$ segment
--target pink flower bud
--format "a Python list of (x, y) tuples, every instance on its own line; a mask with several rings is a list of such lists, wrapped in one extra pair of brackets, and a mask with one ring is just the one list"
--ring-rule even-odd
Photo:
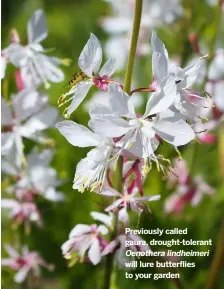
[(198, 40), (196, 33), (191, 33), (189, 36), (189, 40), (195, 53), (200, 54), (200, 50)]

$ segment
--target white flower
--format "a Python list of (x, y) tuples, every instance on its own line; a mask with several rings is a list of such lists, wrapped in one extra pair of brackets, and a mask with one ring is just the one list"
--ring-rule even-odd
[(9, 211), (9, 218), (14, 220), (16, 223), (20, 224), (28, 221), (33, 222), (40, 226), (42, 225), (40, 214), (38, 209), (35, 203), (29, 202), (21, 203), (15, 200), (11, 199), (2, 199), (1, 202), (1, 207), (4, 209), (8, 209)]
[(153, 31), (151, 40), (153, 52), (152, 57), (152, 66), (153, 74), (157, 82), (159, 82), (169, 75), (174, 75), (177, 88), (177, 92), (176, 97), (173, 104), (169, 109), (175, 113), (179, 113), (185, 120), (189, 120), (194, 121), (196, 118), (198, 121), (197, 108), (200, 107), (211, 107), (212, 104), (210, 100), (200, 93), (192, 91), (190, 88), (194, 82), (197, 76), (200, 66), (200, 58), (197, 62), (192, 63), (183, 69), (177, 66), (173, 62), (172, 64), (169, 62), (168, 53), (164, 45), (157, 35), (155, 31)]
[[(91, 262), (96, 265), (100, 262), (101, 258), (101, 252), (105, 247), (107, 243), (106, 242), (101, 235), (105, 235), (108, 233), (108, 229), (106, 226), (102, 225), (97, 226), (96, 224), (89, 225), (81, 224), (77, 224), (72, 230), (69, 235), (69, 240), (64, 243), (61, 248), (64, 256), (67, 260), (73, 257), (74, 252), (78, 253), (78, 255), (82, 262), (87, 249), (88, 251), (88, 257)], [(99, 216), (93, 213), (93, 216), (99, 219)], [(105, 215), (103, 218), (104, 222), (105, 222)], [(101, 215), (100, 219), (103, 219)]]
[(106, 196), (117, 197), (117, 198), (111, 205), (104, 209), (107, 213), (117, 208), (119, 209), (118, 216), (119, 221), (126, 223), (130, 222), (129, 221), (128, 211), (126, 210), (130, 208), (133, 211), (140, 213), (144, 208), (143, 204), (140, 202), (145, 201), (150, 201), (159, 200), (161, 195), (135, 197), (139, 190), (135, 187), (131, 192), (129, 191), (127, 186), (125, 186), (123, 195), (111, 187), (110, 188), (109, 186), (104, 188), (100, 194)]
[(114, 73), (115, 67), (115, 60), (111, 58), (103, 66), (99, 72), (99, 70), (102, 60), (102, 48), (100, 43), (98, 39), (95, 35), (91, 33), (90, 37), (82, 51), (79, 58), (78, 63), (81, 70), (85, 75), (85, 79), (76, 85), (73, 86), (68, 93), (61, 96), (62, 100), (69, 95), (73, 95), (71, 98), (65, 101), (66, 103), (72, 99), (71, 105), (66, 109), (69, 116), (80, 104), (84, 99), (92, 85), (96, 86), (102, 90), (107, 90), (107, 86), (109, 81), (109, 77)]
[(17, 283), (23, 283), (27, 277), (28, 274), (31, 270), (34, 275), (34, 276), (38, 277), (40, 274), (39, 266), (41, 266), (47, 268), (48, 270), (52, 270), (53, 266), (46, 263), (44, 259), (40, 256), (38, 252), (34, 251), (28, 251), (28, 247), (23, 247), (22, 250), (22, 254), (20, 255), (14, 248), (9, 245), (5, 245), (4, 247), (10, 258), (6, 258), (1, 260), (2, 267), (3, 266), (5, 266), (17, 272), (14, 277), (14, 281)]
[(37, 195), (41, 194), (45, 198), (51, 201), (57, 202), (58, 201), (63, 201), (64, 197), (62, 193), (56, 190), (57, 186), (61, 185), (61, 181), (58, 180), (56, 170), (48, 166), (49, 165), (53, 156), (53, 150), (46, 149), (40, 152), (39, 153), (37, 149), (33, 149), (31, 153), (27, 157), (27, 165), (25, 170), (21, 171), (21, 168), (16, 168), (13, 162), (10, 158), (2, 158), (2, 171), (17, 177), (17, 180), (15, 184), (7, 188), (7, 192), (15, 192), (18, 199), (23, 200), (32, 201)]
[[(29, 21), (27, 26), (28, 40), (28, 46), (23, 46), (17, 43), (12, 43), (8, 48), (8, 55), (10, 62), (16, 66), (21, 69), (21, 75), (23, 76), (24, 84), (28, 87), (32, 86), (41, 82), (43, 82), (47, 88), (50, 86), (49, 81), (55, 83), (60, 82), (64, 80), (64, 74), (58, 67), (62, 62), (59, 58), (53, 57), (48, 56), (44, 54), (46, 52), (39, 42), (43, 41), (47, 37), (48, 31), (46, 22), (45, 15), (42, 9), (38, 9), (32, 16)], [(32, 81), (27, 81), (27, 79), (32, 79)]]
[(42, 95), (36, 91), (31, 89), (26, 89), (13, 96), (12, 101), (12, 106), (8, 105), (3, 98), (1, 99), (2, 111), (2, 134), (1, 138), (2, 142), (2, 155), (6, 155), (11, 154), (14, 156), (16, 165), (21, 166), (23, 155), (23, 146), (22, 139), (23, 137), (39, 141), (38, 140), (38, 134), (44, 130), (52, 126), (55, 122), (58, 114), (56, 108), (50, 107), (47, 103), (47, 97)]
[(126, 93), (115, 83), (110, 84), (109, 89), (109, 98), (111, 109), (99, 105), (94, 107), (90, 112), (91, 119), (88, 125), (96, 132), (107, 137), (122, 137), (120, 141), (116, 143), (124, 149), (128, 150), (137, 157), (147, 159), (151, 158), (159, 144), (158, 137), (159, 137), (175, 146), (184, 145), (193, 139), (195, 135), (192, 129), (184, 120), (180, 119), (176, 116), (164, 118), (160, 118), (159, 114), (167, 109), (173, 102), (176, 96), (176, 86), (173, 77), (167, 77), (160, 85), (162, 86), (160, 90), (152, 94), (147, 103), (145, 112), (143, 116), (136, 115), (132, 101)]
[(66, 121), (59, 122), (56, 126), (62, 135), (67, 139), (69, 143), (75, 146), (84, 147), (96, 146), (97, 147), (88, 152), (87, 157), (81, 160), (77, 165), (73, 188), (83, 192), (86, 188), (90, 188), (92, 190), (99, 186), (101, 187), (104, 182), (109, 161), (114, 145), (113, 140), (99, 135), (91, 131), (87, 128), (83, 126), (72, 121)]

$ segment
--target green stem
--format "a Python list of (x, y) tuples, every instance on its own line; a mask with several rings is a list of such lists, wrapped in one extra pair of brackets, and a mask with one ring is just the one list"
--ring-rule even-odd
[(220, 269), (223, 263), (224, 257), (224, 221), (223, 219), (222, 223), (218, 238), (217, 243), (217, 244), (213, 260), (211, 265), (210, 270), (208, 277), (208, 281), (206, 283), (205, 289), (214, 289), (216, 285), (217, 281), (217, 278), (220, 271)]
[[(116, 170), (115, 170), (113, 175), (112, 176), (112, 184), (115, 189), (119, 192), (122, 192), (123, 188), (122, 178), (123, 162), (122, 157), (119, 157), (117, 164)], [(114, 258), (114, 254), (108, 254), (106, 258), (105, 269), (105, 273), (104, 289), (110, 289), (111, 279), (113, 271)], [(111, 233), (110, 239), (113, 240), (116, 238), (117, 234), (117, 228), (118, 218), (118, 214), (114, 214), (113, 223), (113, 229)]]
[[(124, 92), (125, 90), (129, 95), (130, 93), (132, 76), (135, 57), (140, 25), (141, 20), (142, 8), (142, 0), (136, 0), (135, 11), (134, 21), (133, 26), (131, 44), (130, 50), (126, 72), (124, 86)], [(123, 189), (122, 176), (123, 163), (122, 162), (122, 157), (119, 157), (116, 170), (112, 177), (112, 185), (118, 192), (122, 193)], [(111, 277), (113, 272), (114, 256), (113, 254), (109, 254), (106, 258), (105, 278), (104, 285), (103, 289), (110, 289)], [(115, 213), (113, 223), (113, 230), (111, 234), (111, 241), (117, 236), (117, 231), (118, 215)]]
[(130, 94), (131, 84), (132, 75), (133, 71), (133, 68), (135, 57), (137, 45), (139, 33), (141, 19), (142, 9), (142, 0), (136, 0), (134, 20), (132, 33), (131, 44), (126, 71), (124, 86), (124, 91), (125, 91), (129, 94)]

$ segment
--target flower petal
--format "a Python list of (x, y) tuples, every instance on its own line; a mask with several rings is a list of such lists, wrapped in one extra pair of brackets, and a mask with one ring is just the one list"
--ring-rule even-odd
[(158, 52), (165, 56), (168, 60), (168, 53), (166, 49), (164, 44), (163, 43), (159, 38), (157, 35), (156, 31), (153, 31), (152, 34), (151, 41), (153, 52)]
[(110, 58), (103, 66), (100, 71), (99, 74), (101, 77), (106, 76), (110, 77), (114, 72), (115, 70), (115, 64), (116, 60), (114, 58)]
[(25, 280), (30, 269), (30, 266), (26, 265), (28, 266), (23, 266), (16, 274), (14, 277), (14, 281), (17, 283), (21, 283)]
[(168, 76), (168, 62), (166, 57), (160, 53), (156, 52), (154, 52), (152, 56), (152, 66), (153, 76), (155, 77), (157, 81), (161, 81), (163, 79)]
[(5, 245), (4, 247), (10, 257), (14, 258), (14, 259), (19, 257), (19, 255), (17, 251), (12, 247), (9, 245)]
[(108, 254), (113, 252), (116, 247), (119, 243), (120, 242), (116, 239), (112, 241), (104, 248), (104, 249), (101, 254), (103, 256), (107, 255)]
[(84, 73), (91, 78), (93, 74), (97, 74), (102, 61), (102, 48), (100, 43), (98, 39), (95, 35), (91, 33), (90, 37), (80, 55), (78, 62), (79, 66)]
[(129, 216), (125, 207), (123, 208), (119, 211), (118, 216), (119, 221), (123, 222), (124, 223), (128, 223), (129, 221)]
[(29, 117), (40, 110), (48, 101), (48, 97), (38, 92), (33, 89), (24, 89), (18, 93), (13, 97), (12, 102), (13, 108), (15, 112), (16, 116), (16, 118), (20, 121), (27, 119)]
[(134, 106), (131, 99), (130, 98), (127, 93), (123, 91), (121, 87), (116, 83), (110, 83), (108, 91), (109, 91), (109, 99), (113, 112), (119, 116), (124, 116), (129, 117), (131, 118), (136, 117)]
[(12, 125), (12, 113), (8, 105), (2, 97), (1, 99), (1, 114), (2, 112), (1, 120), (1, 124), (4, 125)]
[(77, 236), (79, 236), (90, 232), (91, 231), (91, 227), (88, 225), (83, 224), (79, 224), (75, 226), (71, 231), (69, 235), (69, 239), (71, 239)]
[(160, 83), (161, 89), (161, 90), (162, 91), (153, 93), (149, 99), (146, 106), (146, 110), (144, 115), (143, 118), (145, 118), (150, 115), (157, 114), (157, 113), (165, 111), (174, 101), (177, 93), (176, 92), (175, 76), (169, 76)]
[(84, 81), (80, 83), (74, 88), (74, 96), (72, 101), (68, 108), (67, 113), (70, 115), (80, 104), (83, 101), (87, 94), (89, 90), (92, 85), (92, 83), (90, 82)]
[(103, 223), (107, 226), (110, 227), (112, 224), (112, 216), (105, 214), (97, 212), (91, 212), (90, 214), (93, 219), (99, 221)]
[(83, 126), (72, 121), (65, 120), (56, 124), (56, 127), (60, 132), (67, 140), (71, 145), (82, 147), (97, 146), (101, 144), (103, 140), (100, 136), (94, 133), (87, 128)]
[(105, 211), (108, 212), (118, 207), (123, 201), (123, 199), (117, 199), (119, 200), (114, 201), (111, 205), (106, 208)]
[(52, 107), (46, 107), (43, 109), (38, 113), (32, 116), (25, 124), (20, 127), (20, 134), (27, 138), (31, 137), (34, 133), (41, 131), (53, 126), (57, 118), (58, 114), (58, 110)]
[(97, 233), (102, 233), (100, 234), (104, 235), (108, 234), (109, 231), (107, 227), (103, 225), (99, 225), (97, 229)]
[(162, 197), (159, 195), (156, 195), (152, 196), (148, 196), (140, 197), (136, 197), (135, 200), (142, 201), (156, 201), (160, 199)]
[(108, 116), (107, 118), (91, 119), (88, 124), (93, 130), (100, 134), (101, 134), (106, 137), (118, 137), (123, 135), (131, 129), (131, 127), (128, 122), (121, 118), (116, 116), (111, 115), (110, 117)]
[(5, 75), (6, 68), (7, 64), (5, 57), (2, 57), (1, 55), (1, 79), (4, 79)]
[(171, 144), (175, 146), (179, 146), (187, 144), (189, 142), (195, 138), (195, 134), (193, 130), (184, 120), (175, 118), (165, 118), (167, 119), (163, 119), (159, 120), (155, 125), (154, 123), (154, 129), (159, 136), (166, 141)]
[(92, 244), (88, 252), (88, 256), (91, 262), (95, 265), (99, 263), (101, 259), (100, 244), (98, 239), (95, 239)]
[(34, 43), (38, 43), (45, 39), (46, 38), (48, 34), (48, 30), (46, 22), (45, 15), (42, 9), (39, 9), (33, 14), (28, 23), (27, 28), (28, 36), (28, 40), (29, 44)]

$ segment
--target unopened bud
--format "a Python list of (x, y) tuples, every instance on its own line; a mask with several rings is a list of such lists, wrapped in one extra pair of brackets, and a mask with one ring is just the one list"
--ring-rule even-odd
[(20, 38), (18, 33), (16, 29), (12, 28), (10, 31), (9, 37), (10, 39), (10, 43), (18, 43), (16, 44), (20, 43)]
[(198, 40), (196, 33), (191, 33), (189, 36), (189, 40), (195, 53), (200, 54), (200, 50)]

